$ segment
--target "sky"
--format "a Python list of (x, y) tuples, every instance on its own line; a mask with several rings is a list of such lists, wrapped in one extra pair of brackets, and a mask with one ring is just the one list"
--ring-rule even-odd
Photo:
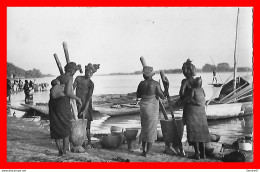
[[(236, 31), (236, 24), (238, 8), (234, 7), (118, 7), (7, 7), (7, 61), (23, 69), (28, 70), (35, 68), (46, 74), (58, 75), (59, 71), (54, 58), (53, 54), (56, 53), (64, 68), (66, 62), (62, 44), (65, 40), (68, 46), (70, 60), (82, 65), (83, 67), (89, 63), (100, 64), (100, 68), (97, 74), (105, 74), (121, 72), (128, 73), (142, 70), (142, 66), (139, 59), (142, 55), (145, 58), (147, 65), (151, 66), (156, 70), (181, 68), (186, 59), (190, 58), (196, 67), (200, 68), (207, 63), (216, 65), (219, 63), (226, 62), (233, 67), (234, 59), (234, 55)], [(237, 49), (236, 53), (237, 61), (237, 66), (252, 67), (252, 23), (253, 12), (251, 7), (244, 7), (239, 9), (237, 40)]]

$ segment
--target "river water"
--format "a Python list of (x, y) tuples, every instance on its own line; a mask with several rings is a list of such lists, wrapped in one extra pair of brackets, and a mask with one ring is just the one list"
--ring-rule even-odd
[[(94, 95), (105, 94), (125, 94), (135, 92), (140, 81), (143, 80), (142, 75), (109, 75), (107, 76), (95, 75), (91, 78), (95, 85)], [(212, 121), (208, 121), (210, 133), (220, 134), (221, 138), (220, 142), (227, 143), (232, 143), (238, 139), (246, 134), (251, 134), (253, 126), (253, 115), (244, 117), (222, 120)], [(139, 115), (131, 115), (129, 116), (125, 116), (109, 118), (108, 116), (103, 116), (97, 119), (92, 122), (92, 133), (106, 133), (110, 132), (110, 126), (118, 126), (124, 128), (136, 127), (140, 128), (140, 119)], [(206, 100), (210, 99), (218, 90), (215, 90), (212, 85), (208, 84), (212, 82), (212, 73), (198, 73), (197, 76), (201, 76), (203, 81), (203, 87), (206, 93)], [(167, 74), (170, 83), (170, 87), (169, 89), (170, 95), (177, 95), (180, 87), (181, 80), (184, 78), (182, 74)], [(45, 91), (41, 92), (34, 92), (34, 103), (40, 102), (44, 103), (48, 102), (49, 98), (49, 91)], [(24, 92), (19, 92), (17, 93), (12, 93), (11, 98), (11, 105), (20, 105), (20, 103), (24, 103)], [(224, 83), (228, 78), (232, 76), (232, 73), (221, 73), (217, 75), (219, 83)], [(54, 77), (48, 77), (44, 78), (37, 78), (36, 81), (38, 83), (50, 83)], [(152, 78), (159, 81), (161, 75), (157, 74)], [(248, 73), (238, 73), (239, 76), (243, 76)], [(160, 128), (160, 124), (158, 121), (158, 128)], [(48, 89), (50, 89), (50, 85)]]

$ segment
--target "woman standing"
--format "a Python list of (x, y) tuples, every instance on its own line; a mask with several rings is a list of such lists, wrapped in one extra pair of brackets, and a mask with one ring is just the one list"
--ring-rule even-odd
[[(73, 83), (73, 76), (76, 72), (78, 69), (77, 64), (73, 62), (69, 62), (65, 67), (65, 73), (61, 75), (56, 78), (61, 82), (59, 83), (65, 85), (64, 90), (64, 92), (65, 96), (62, 96), (56, 99), (55, 100), (51, 98), (49, 102), (50, 125), (51, 137), (53, 139), (55, 139), (56, 145), (59, 152), (59, 156), (66, 154), (66, 150), (69, 142), (69, 137), (71, 130), (71, 125), (72, 125), (71, 121), (73, 117), (71, 109), (70, 100), (70, 99), (74, 99), (80, 103), (81, 105), (81, 99), (78, 97), (74, 95), (72, 87)], [(62, 140), (63, 142), (63, 147), (62, 144)]]
[(161, 99), (165, 99), (165, 97), (161, 88), (159, 82), (156, 81), (152, 79), (152, 77), (155, 73), (153, 70), (153, 68), (148, 66), (144, 66), (143, 71), (143, 76), (145, 80), (140, 82), (138, 86), (137, 93), (137, 99), (141, 99), (140, 104), (139, 102), (140, 107), (141, 123), (141, 132), (140, 139), (141, 137), (143, 151), (142, 155), (146, 157), (151, 153), (151, 151), (152, 145), (157, 138), (157, 124), (159, 113), (159, 96)]
[[(199, 148), (198, 149), (200, 141), (201, 142), (203, 147), (204, 147), (203, 151), (201, 155), (202, 158), (205, 158), (205, 142), (209, 142), (209, 133), (208, 129), (207, 120), (205, 121), (206, 117), (205, 110), (205, 105), (203, 103), (197, 104), (195, 105), (194, 99), (192, 99), (194, 94), (194, 90), (193, 88), (195, 84), (197, 88), (198, 87), (202, 85), (201, 84), (197, 82), (202, 82), (202, 81), (194, 78), (196, 74), (196, 67), (192, 64), (190, 59), (187, 59), (187, 60), (183, 65), (182, 67), (183, 73), (186, 78), (182, 80), (180, 89), (179, 94), (182, 102), (184, 102), (183, 112), (183, 116), (182, 118), (184, 127), (188, 126), (187, 127), (187, 134), (189, 143), (194, 146), (195, 152), (194, 156), (191, 158), (200, 159)], [(206, 98), (201, 96), (201, 100)], [(201, 89), (199, 91), (203, 92), (201, 90)]]
[(200, 86), (202, 86), (202, 81), (201, 77), (197, 77), (194, 82), (193, 87), (191, 91), (190, 99), (186, 100), (189, 105), (188, 105), (186, 110), (188, 114), (186, 118), (187, 128), (187, 136), (189, 144), (193, 145), (194, 147), (195, 153), (191, 158), (195, 159), (206, 158), (205, 151), (205, 144), (206, 142), (210, 142), (210, 137), (207, 120), (205, 109), (205, 94), (204, 89)]
[(185, 79), (182, 80), (180, 89), (179, 93), (181, 101), (184, 105), (183, 110), (183, 118), (182, 116), (183, 121), (183, 125), (184, 125), (188, 124), (186, 122), (187, 115), (189, 115), (189, 112), (187, 111), (189, 108), (189, 103), (185, 100), (189, 99), (194, 81), (195, 80), (194, 77), (196, 74), (196, 70), (195, 66), (190, 62), (193, 62), (189, 59), (186, 59), (188, 60), (184, 63), (183, 64), (182, 68)]
[(91, 121), (93, 121), (92, 114), (93, 114), (92, 101), (92, 96), (94, 88), (94, 84), (91, 78), (95, 72), (99, 69), (99, 65), (89, 63), (86, 67), (85, 65), (85, 75), (83, 76), (77, 76), (73, 84), (73, 88), (76, 89), (76, 96), (80, 97), (82, 102), (82, 105), (78, 105), (79, 118), (87, 119), (87, 127), (86, 129), (87, 133), (87, 137), (88, 141), (86, 145), (85, 143), (85, 148), (89, 149), (92, 148), (91, 141), (90, 129), (91, 125)]

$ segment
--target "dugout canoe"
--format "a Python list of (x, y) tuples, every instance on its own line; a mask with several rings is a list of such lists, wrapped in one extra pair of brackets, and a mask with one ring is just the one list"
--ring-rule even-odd
[(46, 115), (49, 115), (49, 109), (48, 105), (36, 105), (22, 104), (21, 102), (21, 105), (29, 108), (36, 111)]
[(7, 107), (12, 109), (15, 110), (21, 111), (25, 112), (30, 110), (30, 107), (23, 106), (19, 106), (7, 104)]
[[(253, 111), (253, 106), (252, 102), (249, 102), (245, 103), (240, 103), (220, 104), (208, 105), (205, 110), (206, 110), (207, 119), (210, 120), (226, 119), (231, 118), (240, 117), (250, 115), (252, 115)], [(123, 105), (107, 106), (98, 106), (93, 108), (101, 113), (108, 115), (111, 117), (121, 116), (128, 115), (135, 115), (140, 113), (140, 107), (137, 105), (125, 104), (121, 104)], [(176, 109), (173, 114), (177, 117), (182, 117), (182, 109)]]
[(139, 114), (140, 112), (140, 108), (139, 106), (133, 107), (132, 108), (130, 104), (124, 104), (121, 106), (122, 105), (106, 106), (97, 106), (93, 108), (97, 111), (98, 111), (103, 114), (109, 115), (111, 117), (119, 116), (132, 115)]

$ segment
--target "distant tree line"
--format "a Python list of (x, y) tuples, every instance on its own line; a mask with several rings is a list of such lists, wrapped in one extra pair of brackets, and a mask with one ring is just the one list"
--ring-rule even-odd
[(14, 65), (14, 64), (7, 62), (7, 76), (8, 78), (12, 77), (17, 78), (40, 78), (50, 76), (54, 76), (50, 74), (42, 74), (40, 70), (38, 69), (33, 68), (32, 70), (25, 70)]
[[(216, 71), (221, 72), (230, 72), (234, 71), (234, 68), (231, 68), (228, 63), (219, 63), (217, 66), (209, 64), (205, 64), (202, 68), (202, 72), (212, 72), (215, 67), (215, 69)], [(248, 67), (238, 67), (237, 70), (239, 72), (243, 72), (252, 71), (252, 68)]]
[[(203, 69), (197, 68), (196, 71), (199, 72), (212, 72), (214, 68), (218, 72), (233, 72), (234, 68), (231, 68), (228, 63), (219, 63), (217, 66), (209, 64), (205, 64), (202, 68)], [(164, 69), (164, 71), (166, 74), (169, 73), (182, 73), (182, 69)], [(239, 72), (245, 72), (252, 71), (252, 68), (248, 67), (238, 67), (237, 70)], [(131, 74), (142, 74), (142, 70), (138, 71), (136, 71), (133, 73)], [(155, 73), (159, 73), (159, 71), (155, 71)]]

